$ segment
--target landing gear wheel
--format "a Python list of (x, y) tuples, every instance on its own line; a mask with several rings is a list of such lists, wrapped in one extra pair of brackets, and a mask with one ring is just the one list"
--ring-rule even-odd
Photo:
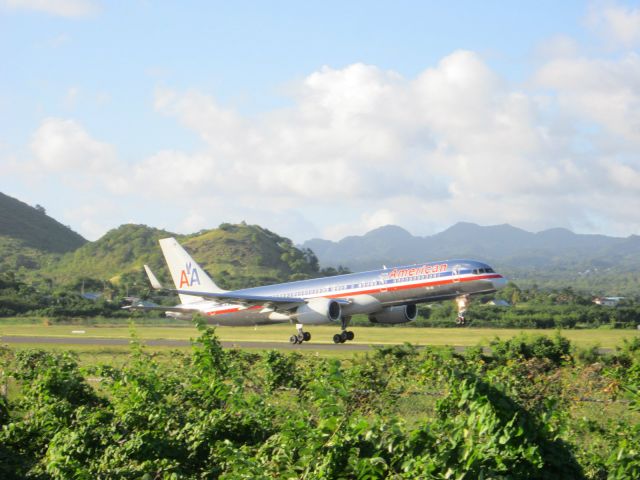
[(339, 343), (343, 343), (353, 340), (355, 336), (353, 332), (346, 330), (349, 323), (352, 317), (341, 317), (341, 333), (333, 335), (333, 339), (334, 343), (338, 344)]
[(303, 324), (298, 323), (297, 325), (296, 323), (297, 334), (290, 337), (290, 342), (293, 344), (301, 344), (306, 341), (309, 341), (311, 338), (311, 334), (308, 332), (304, 332), (303, 329)]

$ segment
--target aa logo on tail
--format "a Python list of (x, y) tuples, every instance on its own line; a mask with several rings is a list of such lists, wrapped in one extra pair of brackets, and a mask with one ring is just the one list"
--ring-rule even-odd
[(185, 269), (181, 270), (180, 283), (179, 289), (186, 285), (188, 287), (195, 285), (200, 285), (200, 282), (197, 269), (192, 266), (191, 262), (185, 263)]

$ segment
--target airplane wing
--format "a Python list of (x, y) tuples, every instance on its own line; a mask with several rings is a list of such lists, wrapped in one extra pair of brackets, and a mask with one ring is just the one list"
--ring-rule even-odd
[[(190, 290), (173, 289), (169, 289), (162, 286), (148, 266), (144, 265), (148, 277), (153, 288), (157, 290), (162, 290), (173, 293), (204, 298), (222, 303), (236, 304), (247, 307), (256, 306), (262, 306), (266, 308), (272, 308), (275, 310), (289, 310), (305, 304), (308, 300), (298, 297), (283, 297), (254, 295), (231, 292), (206, 292)], [(350, 301), (345, 299), (335, 299), (336, 302), (343, 304), (350, 304)]]
[(266, 303), (275, 305), (282, 304), (291, 304), (300, 305), (306, 303), (305, 299), (296, 297), (278, 297), (270, 296), (252, 295), (230, 292), (216, 293), (180, 290), (169, 289), (168, 291), (175, 293), (196, 296), (224, 303), (237, 303), (247, 305), (261, 305)]
[[(290, 311), (306, 303), (308, 299), (296, 297), (276, 297), (270, 296), (252, 295), (230, 292), (218, 293), (175, 290), (168, 290), (175, 293), (196, 296), (223, 303), (240, 305), (246, 308), (257, 306), (276, 311)], [(343, 304), (350, 304), (351, 302), (345, 299), (335, 299), (336, 302)]]

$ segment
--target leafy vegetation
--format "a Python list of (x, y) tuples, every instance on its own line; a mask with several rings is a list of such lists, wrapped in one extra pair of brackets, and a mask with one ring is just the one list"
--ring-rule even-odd
[(267, 351), (261, 354), (222, 349), (213, 330), (200, 325), (201, 335), (193, 344), (192, 353), (173, 352), (170, 361), (159, 361), (133, 337), (130, 358), (120, 366), (97, 364), (81, 368), (72, 354), (2, 350), (2, 383), (9, 385), (9, 398), (0, 398), (0, 477), (5, 478), (385, 478), (494, 478), (633, 479), (640, 475), (640, 416), (638, 398), (640, 362), (640, 342), (628, 342), (614, 354), (594, 362), (578, 363), (569, 344), (560, 338), (547, 345), (536, 337), (520, 338), (508, 345), (494, 342), (491, 348), (502, 353), (487, 357), (480, 347), (459, 355), (448, 349), (418, 350), (410, 345), (380, 348), (371, 355), (343, 361)]
[[(636, 328), (640, 323), (640, 304), (635, 296), (624, 299), (615, 308), (594, 304), (591, 296), (579, 293), (569, 286), (558, 290), (537, 288), (522, 289), (512, 282), (493, 296), (473, 300), (465, 313), (465, 321), (474, 327), (509, 328), (597, 328), (603, 327), (618, 328)], [(421, 317), (415, 324), (422, 326), (456, 326), (451, 320), (456, 316), (456, 307), (453, 301), (418, 308)], [(504, 300), (509, 303), (505, 306), (492, 305), (488, 302), (492, 300)]]

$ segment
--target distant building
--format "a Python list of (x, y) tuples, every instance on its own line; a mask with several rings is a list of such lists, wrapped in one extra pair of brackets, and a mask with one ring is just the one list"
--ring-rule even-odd
[(487, 305), (497, 306), (504, 307), (510, 307), (511, 305), (510, 303), (505, 300), (500, 299), (497, 299), (487, 302)]
[(81, 296), (86, 299), (94, 301), (96, 301), (100, 298), (102, 297), (102, 293), (99, 293), (88, 292), (84, 293), (81, 293)]
[(624, 299), (624, 297), (596, 297), (593, 301), (593, 303), (600, 305), (614, 307), (618, 305), (620, 301)]

